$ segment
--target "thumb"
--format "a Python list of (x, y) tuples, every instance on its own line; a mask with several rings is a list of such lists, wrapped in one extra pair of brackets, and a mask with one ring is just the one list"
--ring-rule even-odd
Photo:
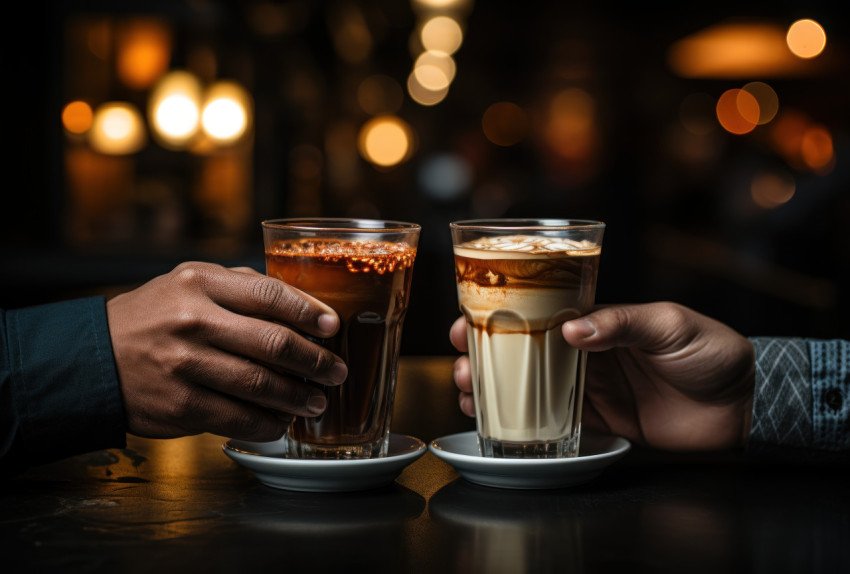
[(683, 345), (687, 340), (688, 326), (693, 323), (689, 310), (677, 304), (663, 302), (645, 304), (606, 306), (580, 318), (565, 322), (562, 326), (562, 334), (569, 344), (580, 349), (590, 351), (604, 351), (616, 347), (635, 347), (643, 351), (655, 353), (668, 352)]

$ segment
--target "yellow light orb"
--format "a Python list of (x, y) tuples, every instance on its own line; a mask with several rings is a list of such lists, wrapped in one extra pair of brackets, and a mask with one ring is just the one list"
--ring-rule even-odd
[(153, 133), (161, 144), (172, 149), (186, 148), (197, 134), (200, 122), (201, 86), (199, 80), (192, 74), (182, 71), (173, 71), (163, 77), (152, 90), (148, 106), (148, 113)]
[(64, 128), (69, 132), (73, 134), (82, 134), (89, 130), (92, 124), (93, 118), (93, 112), (88, 103), (79, 100), (68, 103), (63, 109), (61, 117)]
[(358, 139), (360, 153), (364, 159), (380, 167), (389, 167), (397, 165), (408, 159), (413, 147), (412, 131), (409, 125), (398, 117), (386, 115), (375, 117), (369, 121), (361, 128)]
[(423, 26), (421, 30), (420, 37), (422, 45), (426, 50), (437, 51), (450, 55), (457, 51), (460, 47), (463, 41), (463, 32), (459, 23), (451, 17), (445, 16), (437, 16), (427, 21)]
[(427, 88), (420, 83), (415, 71), (409, 74), (407, 84), (408, 92), (411, 98), (417, 103), (424, 106), (433, 106), (441, 102), (447, 97), (449, 90), (449, 86), (447, 85), (441, 89), (437, 90), (431, 90)]
[(210, 87), (201, 116), (201, 126), (205, 133), (216, 142), (220, 144), (232, 143), (240, 139), (247, 131), (251, 122), (250, 118), (252, 106), (249, 94), (243, 87), (234, 82), (220, 82)]
[(112, 155), (125, 155), (134, 153), (140, 150), (146, 143), (146, 137), (142, 115), (134, 105), (126, 102), (108, 102), (101, 105), (95, 110), (91, 128), (88, 133), (89, 142), (93, 149), (101, 153)]
[(824, 30), (820, 24), (813, 20), (809, 19), (804, 19), (794, 22), (789, 28), (786, 37), (786, 41), (789, 48), (798, 58), (809, 59), (816, 57), (824, 50), (826, 43), (826, 35)]

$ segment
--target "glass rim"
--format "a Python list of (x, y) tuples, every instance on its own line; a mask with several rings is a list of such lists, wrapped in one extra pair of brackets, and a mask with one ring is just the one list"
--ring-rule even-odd
[(600, 220), (577, 219), (558, 219), (550, 218), (544, 219), (522, 218), (507, 218), (505, 219), (475, 219), (455, 221), (450, 223), (451, 229), (466, 230), (518, 231), (523, 230), (551, 230), (604, 229), (607, 225)]
[[(415, 223), (393, 220), (362, 218), (307, 217), (300, 218), (282, 218), (265, 220), (261, 221), (262, 228), (311, 231), (373, 233), (390, 232), (401, 233), (417, 231), (421, 230), (421, 226)], [(368, 225), (359, 227), (358, 223)]]

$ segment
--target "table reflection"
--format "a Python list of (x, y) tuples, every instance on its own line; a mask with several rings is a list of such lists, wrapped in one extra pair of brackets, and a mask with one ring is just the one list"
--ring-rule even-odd
[(567, 489), (544, 491), (505, 490), (481, 486), (459, 479), (443, 487), (429, 500), (429, 513), (453, 553), (445, 561), (457, 572), (572, 572), (604, 570), (700, 572), (756, 571), (761, 572), (850, 571), (850, 556), (834, 551), (850, 538), (850, 524), (847, 520), (848, 497), (842, 485), (847, 479), (846, 469), (821, 469), (814, 489), (809, 468), (772, 465), (751, 465), (735, 459), (700, 458), (683, 464), (675, 458), (642, 460), (640, 453), (625, 464), (614, 467), (592, 483)]

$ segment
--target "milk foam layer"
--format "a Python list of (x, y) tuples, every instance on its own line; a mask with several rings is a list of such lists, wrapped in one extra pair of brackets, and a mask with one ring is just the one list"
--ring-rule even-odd
[(559, 238), (514, 235), (504, 237), (482, 238), (454, 247), (459, 302), (469, 322), (487, 330), (528, 332), (546, 330), (589, 311), (593, 304), (596, 270), (601, 249), (598, 245), (585, 241), (578, 242)]
[(577, 433), (581, 411), (581, 396), (585, 355), (566, 344), (560, 332), (561, 323), (589, 312), (593, 304), (600, 246), (589, 241), (576, 241), (555, 237), (515, 235), (477, 239), (454, 247), (456, 275), (460, 308), (466, 319), (479, 436), (485, 439), (522, 443), (567, 440)]

